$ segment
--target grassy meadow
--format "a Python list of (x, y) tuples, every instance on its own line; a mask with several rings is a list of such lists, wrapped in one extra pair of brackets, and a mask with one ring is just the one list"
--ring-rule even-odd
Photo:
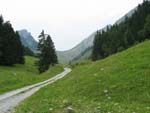
[(21, 105), (16, 108), (16, 113), (66, 113), (66, 108), (70, 107), (77, 113), (150, 113), (150, 71), (150, 41), (146, 41), (127, 50), (111, 56), (103, 60), (95, 62), (85, 62), (79, 63), (72, 65), (73, 71), (62, 79), (50, 85), (45, 87), (40, 90), (35, 94), (29, 98), (24, 101)]
[(22, 87), (28, 85), (33, 84), (38, 82), (43, 81), (63, 71), (63, 67), (60, 65), (56, 65), (56, 66), (51, 68), (46, 72), (42, 74), (39, 74), (36, 66), (35, 63), (37, 60), (36, 58), (27, 56), (25, 57), (26, 61), (26, 63), (27, 64), (23, 65), (18, 64), (13, 66), (14, 67), (10, 67), (0, 66), (0, 94), (4, 93), (8, 91)]

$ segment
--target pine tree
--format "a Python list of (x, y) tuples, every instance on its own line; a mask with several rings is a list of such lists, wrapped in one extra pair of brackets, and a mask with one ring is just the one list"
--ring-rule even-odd
[(29, 48), (27, 47), (23, 47), (24, 49), (24, 55), (31, 56), (36, 56), (33, 51)]
[(146, 19), (146, 20), (143, 31), (144, 35), (144, 38), (146, 38), (150, 39), (150, 15), (148, 15)]
[(94, 44), (92, 54), (92, 60), (95, 61), (100, 58), (98, 58), (99, 54), (98, 56), (100, 47), (99, 44), (99, 39), (100, 41), (99, 37), (100, 39), (100, 34), (97, 33), (95, 37), (93, 42)]
[(5, 22), (7, 23), (4, 23), (3, 27), (4, 27), (3, 31), (2, 42), (2, 55), (1, 59), (2, 57), (1, 61), (2, 59), (1, 63), (2, 65), (6, 65), (10, 66), (14, 64), (15, 64), (16, 58), (14, 53), (14, 49), (17, 49), (15, 48), (14, 47), (14, 34), (13, 29), (10, 23), (9, 22)]
[(39, 37), (38, 50), (40, 51), (38, 65), (38, 69), (40, 73), (41, 73), (48, 69), (48, 66), (46, 66), (46, 63), (44, 59), (45, 55), (44, 49), (45, 37), (44, 30), (42, 30), (41, 35), (40, 33)]
[(129, 46), (133, 45), (135, 40), (134, 39), (134, 35), (133, 35), (131, 30), (129, 29), (127, 29), (124, 35), (124, 36), (127, 41), (127, 45)]
[(55, 47), (53, 41), (52, 41), (50, 36), (48, 35), (47, 39), (46, 40), (47, 46), (49, 49), (50, 57), (49, 55), (50, 60), (49, 58), (49, 64), (53, 65), (52, 66), (58, 63), (57, 56), (55, 51)]
[(15, 51), (14, 52), (16, 56), (16, 63), (23, 64), (25, 63), (24, 54), (24, 49), (22, 44), (20, 40), (20, 37), (17, 31), (15, 34), (15, 44), (14, 42), (15, 46), (14, 44)]
[(2, 55), (2, 42), (3, 38), (1, 37), (3, 37), (2, 33), (3, 29), (3, 18), (1, 14), (0, 19), (0, 62), (2, 62), (2, 57), (1, 59)]
[(145, 40), (146, 39), (150, 39), (150, 16), (147, 15), (150, 15), (150, 1), (148, 0), (144, 0), (144, 2), (138, 6), (136, 11), (133, 13), (131, 17), (125, 18), (125, 20), (121, 23), (117, 25), (115, 24), (109, 28), (107, 26), (107, 31), (102, 31), (102, 32), (97, 34), (95, 37), (94, 43), (92, 56), (92, 60), (97, 60), (103, 58), (128, 48), (139, 42), (141, 42)]
[(38, 63), (38, 69), (40, 73), (41, 73), (49, 69), (49, 66), (52, 65), (52, 66), (57, 63), (58, 63), (56, 54), (53, 42), (52, 41), (50, 36), (49, 35), (45, 35), (44, 32), (43, 30), (39, 36), (39, 41), (38, 48), (41, 53), (40, 52), (39, 59), (40, 59)]
[(17, 32), (15, 32), (12, 26), (9, 21), (5, 22), (4, 23), (3, 18), (4, 17), (0, 16), (0, 65), (12, 66), (13, 65), (18, 63), (23, 64), (24, 64), (24, 56), (23, 52), (24, 52), (23, 48), (21, 44), (20, 38)]

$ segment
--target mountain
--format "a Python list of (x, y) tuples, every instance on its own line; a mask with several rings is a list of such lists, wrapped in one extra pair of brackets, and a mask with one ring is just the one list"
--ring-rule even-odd
[(123, 20), (124, 22), (126, 18), (129, 18), (134, 14), (138, 7), (136, 7), (130, 11), (121, 18), (114, 23), (117, 24), (117, 25), (123, 22)]
[[(83, 56), (83, 53), (86, 54), (86, 52), (90, 52), (86, 50), (89, 49), (90, 51), (92, 50), (93, 42), (94, 38), (96, 34), (96, 32), (95, 32), (91, 34), (90, 36), (83, 40), (83, 41), (73, 48), (69, 50), (65, 51), (57, 51), (58, 58), (59, 62), (64, 64), (65, 62), (65, 64), (70, 62), (74, 60), (75, 58), (77, 62), (78, 61), (81, 60), (79, 59), (81, 58), (77, 56), (82, 56), (81, 57)], [(98, 30), (99, 32), (102, 31), (106, 31), (107, 27), (111, 25), (109, 25), (100, 30)], [(86, 55), (86, 59), (89, 58), (89, 54), (90, 55), (89, 53), (87, 57)], [(77, 60), (77, 57), (79, 58)]]
[[(96, 34), (96, 32), (94, 32), (90, 35), (80, 43), (78, 45), (71, 49), (66, 51), (57, 51), (57, 53), (58, 59), (60, 63), (67, 64), (71, 62), (76, 62), (82, 60), (86, 60), (90, 58), (92, 50), (93, 42), (94, 38)], [(31, 50), (35, 51), (37, 48), (38, 43), (37, 42), (29, 32), (25, 29), (18, 31), (21, 38), (22, 45), (23, 44), (25, 47), (29, 47)], [(115, 24), (119, 24), (125, 20), (127, 16), (128, 17), (131, 17), (133, 13), (137, 10), (137, 7), (136, 7), (130, 11), (121, 18), (115, 22)], [(97, 31), (100, 31), (98, 32), (105, 31), (107, 30), (107, 26), (103, 28)], [(109, 27), (112, 25), (108, 25)]]
[(93, 44), (93, 40), (96, 33), (95, 31), (94, 33), (93, 33), (87, 38), (80, 43), (78, 45), (71, 49), (66, 51), (57, 51), (58, 59), (60, 63), (68, 63), (83, 52), (88, 48), (92, 46)]
[[(90, 36), (83, 40), (83, 41), (73, 48), (69, 50), (65, 51), (57, 51), (58, 59), (60, 63), (67, 64), (71, 62), (75, 62), (83, 60), (86, 60), (90, 58), (92, 50), (93, 42), (94, 38), (96, 34), (96, 32), (95, 32), (90, 35)], [(132, 15), (137, 9), (137, 7), (136, 7), (130, 11), (114, 23), (115, 24), (119, 24), (123, 22), (123, 20), (124, 22), (127, 16), (129, 19)], [(101, 32), (102, 31), (106, 31), (108, 26), (109, 27), (112, 25), (109, 25), (97, 31)], [(88, 49), (89, 51), (86, 50)]]
[(18, 31), (18, 32), (20, 36), (22, 44), (26, 47), (30, 48), (31, 50), (36, 51), (37, 49), (38, 42), (34, 39), (30, 32), (29, 32), (25, 29), (21, 30)]

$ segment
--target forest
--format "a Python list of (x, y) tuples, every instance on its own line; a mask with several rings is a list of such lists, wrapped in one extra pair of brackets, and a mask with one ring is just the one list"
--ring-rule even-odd
[(106, 31), (98, 32), (98, 30), (94, 40), (94, 44), (92, 54), (92, 60), (95, 61), (99, 59), (102, 59), (109, 56), (113, 54), (124, 50), (138, 43), (142, 42), (147, 39), (150, 39), (150, 1), (144, 1), (143, 3), (139, 5), (137, 9), (131, 17), (125, 19), (122, 23), (113, 25), (114, 26), (109, 27), (108, 26)]

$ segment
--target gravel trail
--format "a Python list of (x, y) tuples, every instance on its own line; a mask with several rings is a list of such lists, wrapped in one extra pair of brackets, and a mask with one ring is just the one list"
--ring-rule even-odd
[(67, 74), (71, 72), (71, 69), (69, 68), (64, 68), (64, 72), (61, 73), (45, 81), (32, 85), (21, 88), (20, 88), (16, 90), (11, 91), (2, 95), (0, 95), (0, 113), (11, 113), (13, 112), (13, 108), (15, 107), (22, 101), (36, 92), (41, 88), (54, 82), (62, 78), (67, 75)]

